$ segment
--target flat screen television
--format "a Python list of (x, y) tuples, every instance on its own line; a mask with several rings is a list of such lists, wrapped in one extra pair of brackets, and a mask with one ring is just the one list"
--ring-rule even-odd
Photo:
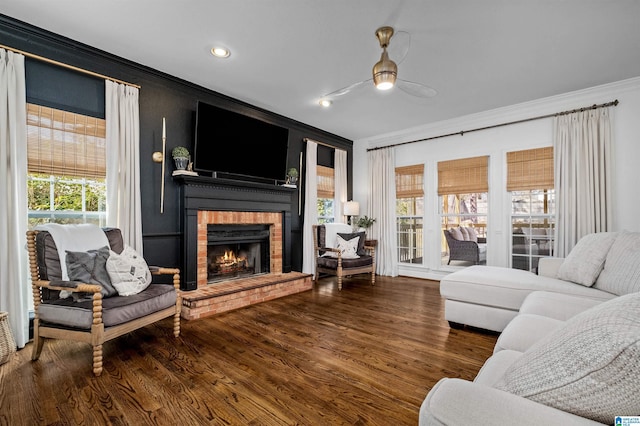
[(196, 112), (195, 137), (193, 167), (195, 171), (217, 177), (242, 178), (256, 178), (264, 182), (285, 180), (287, 171), (288, 129), (248, 116), (198, 101)]

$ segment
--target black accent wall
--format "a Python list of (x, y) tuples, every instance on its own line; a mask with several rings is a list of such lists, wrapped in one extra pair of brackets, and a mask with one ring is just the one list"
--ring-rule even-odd
[[(280, 115), (270, 112), (142, 65), (32, 26), (4, 15), (0, 15), (0, 44), (34, 54), (141, 86), (139, 99), (140, 113), (140, 167), (144, 256), (149, 264), (171, 267), (182, 267), (181, 205), (179, 183), (171, 177), (172, 165), (170, 156), (171, 148), (180, 145), (193, 148), (196, 102), (200, 100), (211, 104), (272, 122), (289, 129), (289, 148), (287, 166), (299, 168), (300, 155), (305, 149), (305, 137), (348, 151), (348, 193), (350, 199), (352, 182), (352, 141)], [(298, 188), (291, 196), (290, 246), (292, 270), (300, 271), (302, 266), (302, 218), (299, 214), (299, 197), (304, 194), (304, 188)], [(160, 212), (161, 165), (151, 161), (152, 153), (162, 149), (162, 117), (166, 118), (167, 136), (164, 214)], [(332, 148), (319, 147), (319, 164), (333, 163)]]

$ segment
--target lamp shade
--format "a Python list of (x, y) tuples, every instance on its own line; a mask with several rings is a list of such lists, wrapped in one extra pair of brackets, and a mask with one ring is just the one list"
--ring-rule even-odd
[(346, 216), (358, 216), (359, 214), (359, 203), (355, 201), (348, 201), (344, 203), (343, 208), (343, 214)]

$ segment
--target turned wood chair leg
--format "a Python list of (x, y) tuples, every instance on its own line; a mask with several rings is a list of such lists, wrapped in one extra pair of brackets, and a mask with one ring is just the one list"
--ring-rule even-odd
[(375, 272), (371, 272), (371, 285), (374, 285), (375, 283)]
[(32, 354), (32, 360), (38, 360), (43, 348), (45, 339), (39, 336), (37, 332), (37, 330), (34, 334), (34, 344)]
[(102, 345), (96, 345), (94, 346), (93, 347), (93, 372), (95, 376), (100, 376), (102, 372), (103, 368), (102, 367)]
[(341, 290), (342, 290), (342, 275), (338, 275), (337, 277), (338, 283), (338, 289)]
[(174, 337), (179, 337), (180, 333), (180, 312), (177, 312), (174, 317), (174, 327), (173, 329), (174, 333)]

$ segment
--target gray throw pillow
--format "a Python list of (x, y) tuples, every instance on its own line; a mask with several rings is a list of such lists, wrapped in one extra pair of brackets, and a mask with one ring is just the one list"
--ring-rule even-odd
[(358, 237), (359, 239), (357, 247), (357, 255), (361, 256), (367, 254), (364, 248), (366, 236), (366, 232), (358, 232), (354, 233), (338, 233), (337, 235), (341, 236), (345, 241), (349, 241), (354, 238)]
[(612, 424), (615, 416), (637, 416), (640, 412), (640, 326), (640, 293), (633, 293), (604, 302), (573, 317), (558, 329), (533, 345), (507, 369), (495, 387), (549, 406), (606, 424)]
[(110, 247), (106, 246), (96, 250), (90, 250), (86, 252), (78, 252), (66, 251), (66, 258), (67, 272), (70, 280), (74, 281), (78, 281), (89, 284), (97, 284), (102, 286), (102, 292), (103, 297), (109, 297), (117, 294), (116, 289), (112, 286), (111, 281), (106, 268), (106, 263), (110, 253)]

